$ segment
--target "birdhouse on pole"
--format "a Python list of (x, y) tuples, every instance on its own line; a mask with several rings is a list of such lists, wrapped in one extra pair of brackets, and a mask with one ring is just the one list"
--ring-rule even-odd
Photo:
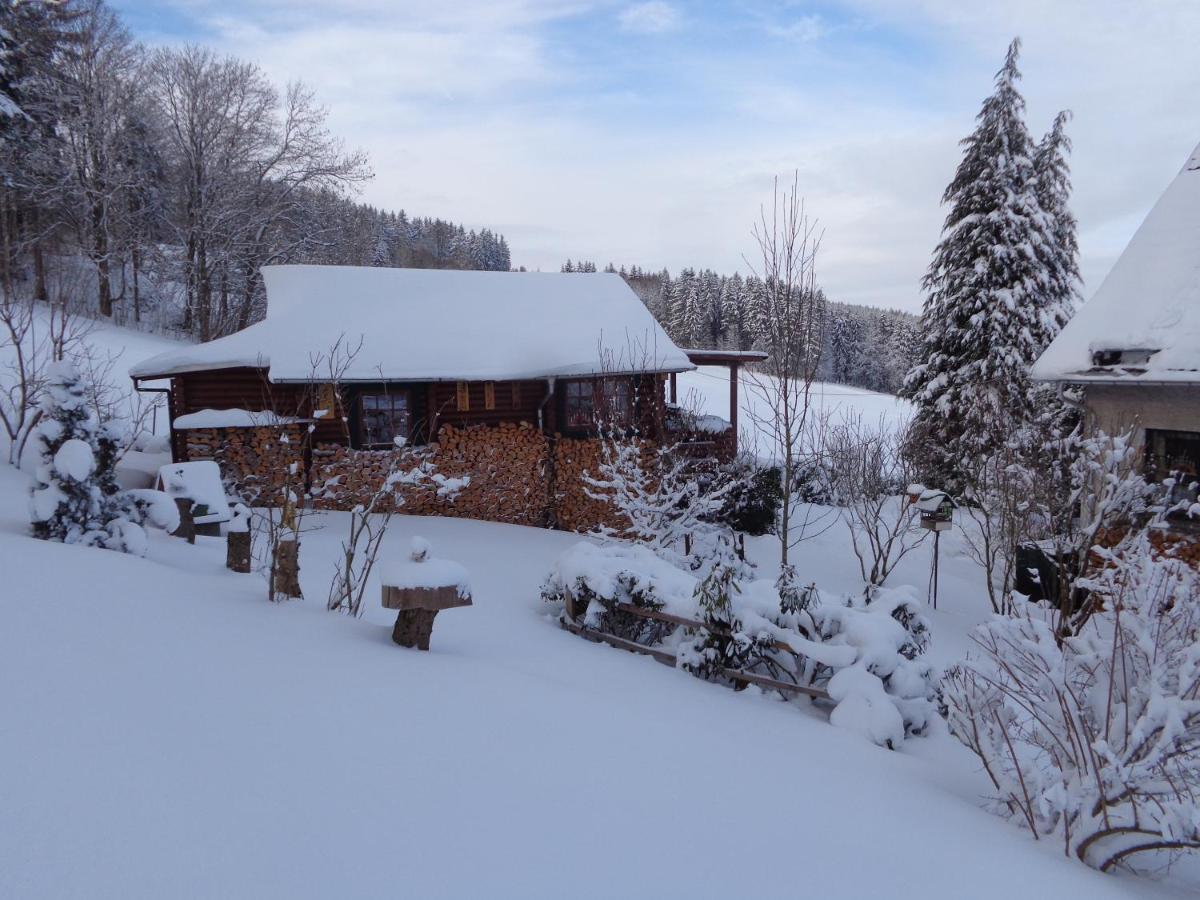
[(920, 513), (920, 526), (928, 530), (938, 532), (949, 530), (952, 526), (953, 512), (957, 505), (954, 501), (946, 492), (934, 489), (926, 489), (919, 496), (916, 502), (916, 506)]

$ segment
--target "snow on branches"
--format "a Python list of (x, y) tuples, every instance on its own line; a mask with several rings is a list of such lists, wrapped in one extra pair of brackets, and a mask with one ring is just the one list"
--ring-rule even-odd
[[(616, 638), (675, 653), (677, 666), (700, 678), (737, 686), (739, 673), (762, 676), (783, 684), (828, 693), (832, 723), (864, 735), (881, 746), (896, 747), (909, 735), (922, 734), (935, 714), (934, 699), (938, 673), (922, 658), (929, 641), (928, 626), (910, 590), (879, 588), (853, 598), (823, 597), (814, 586), (798, 589), (788, 581), (749, 580), (729, 549), (709, 559), (709, 572), (702, 579), (665, 561), (642, 545), (613, 542), (577, 544), (560, 557), (542, 589), (543, 599), (563, 606), (565, 620)], [(636, 615), (629, 606), (666, 614), (668, 618)]]
[[(72, 363), (63, 360), (48, 367), (41, 406), (41, 418), (34, 435), (41, 458), (29, 504), (33, 535), (42, 539), (114, 549), (141, 555), (146, 551), (146, 538), (141, 526), (155, 497), (141, 496), (119, 490), (113, 473), (121, 436), (110, 426), (98, 426), (83, 378)], [(158, 492), (142, 491), (140, 495), (154, 495)]]
[(695, 550), (712, 545), (720, 528), (712, 523), (730, 495), (742, 482), (727, 472), (721, 472), (711, 466), (703, 467), (674, 446), (659, 447), (636, 437), (613, 431), (601, 436), (601, 458), (596, 476), (586, 472), (582, 476), (588, 497), (610, 503), (624, 526), (618, 530), (608, 529), (604, 532), (644, 543), (653, 552), (673, 562), (682, 562), (689, 553), (683, 548), (689, 545)]
[(1102, 553), (1099, 570), (1087, 580), (1095, 611), (1077, 634), (1064, 638), (1044, 610), (1029, 608), (1018, 617), (996, 617), (974, 633), (978, 652), (948, 673), (943, 685), (945, 709), (951, 731), (980, 759), (994, 786), (996, 809), (1026, 826), (1036, 836), (1062, 841), (1064, 852), (1104, 871), (1142, 854), (1169, 854), (1200, 849), (1200, 604), (1200, 576), (1182, 561), (1154, 548), (1151, 525), (1140, 530), (1115, 550)]

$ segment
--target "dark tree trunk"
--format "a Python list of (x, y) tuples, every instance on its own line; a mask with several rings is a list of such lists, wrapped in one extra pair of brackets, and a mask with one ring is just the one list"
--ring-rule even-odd
[(299, 569), (298, 556), (299, 542), (295, 540), (280, 540), (275, 548), (272, 575), (272, 593), (274, 598), (302, 598), (299, 580)]
[(399, 610), (392, 634), (393, 641), (399, 645), (411, 648), (415, 647), (420, 650), (428, 651), (432, 628), (438, 610), (414, 609), (414, 610)]

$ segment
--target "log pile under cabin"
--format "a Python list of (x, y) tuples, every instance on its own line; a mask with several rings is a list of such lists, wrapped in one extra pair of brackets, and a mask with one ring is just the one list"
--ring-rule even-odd
[[(622, 522), (609, 503), (588, 494), (597, 492), (584, 481), (585, 473), (597, 478), (602, 457), (600, 439), (542, 435), (530, 422), (503, 422), (496, 425), (440, 426), (436, 443), (400, 450), (365, 450), (319, 441), (309, 451), (307, 424), (189, 429), (186, 433), (186, 460), (217, 460), (226, 481), (240, 497), (250, 503), (273, 502), (281, 486), (289, 481), (298, 486), (307, 479), (315, 509), (342, 510), (368, 504), (390, 472), (408, 470), (427, 460), (446, 478), (470, 477), (470, 483), (451, 500), (438, 495), (434, 486), (400, 487), (397, 492), (403, 502), (395, 509), (411, 515), (440, 515), (584, 532), (603, 526), (619, 530)], [(390, 499), (376, 505), (381, 511), (392, 506)], [(718, 438), (731, 446), (729, 436)]]
[(584, 480), (585, 472), (594, 478), (599, 476), (599, 468), (602, 458), (601, 441), (593, 438), (580, 439), (558, 438), (554, 446), (555, 480), (553, 487), (553, 502), (556, 526), (564, 530), (584, 532), (603, 526), (619, 530), (624, 524), (608, 501), (588, 495), (603, 493), (591, 487)]
[(432, 487), (401, 487), (399, 493), (405, 514), (474, 518), (507, 523), (538, 526), (547, 525), (548, 440), (528, 423), (502, 423), (496, 426), (481, 425), (464, 428), (442, 425), (436, 443), (413, 450), (387, 451), (354, 450), (335, 445), (322, 445), (314, 450), (312, 490), (316, 507), (326, 509), (344, 509), (369, 501), (390, 471), (411, 469), (424, 458), (435, 465), (438, 473), (449, 478), (470, 477), (470, 482), (452, 501), (438, 496)]
[[(306, 426), (301, 424), (267, 426), (189, 429), (185, 432), (187, 461), (214, 460), (220, 465), (223, 475), (239, 496), (251, 502), (257, 502), (275, 498), (277, 490), (289, 479), (304, 474)], [(292, 465), (300, 467), (298, 472), (292, 473)]]

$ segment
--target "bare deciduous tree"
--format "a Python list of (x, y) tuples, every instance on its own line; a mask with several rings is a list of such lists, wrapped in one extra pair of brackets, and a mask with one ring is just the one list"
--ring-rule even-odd
[(752, 389), (765, 400), (765, 414), (751, 408), (750, 417), (756, 429), (770, 436), (773, 454), (781, 468), (785, 494), (780, 516), (780, 566), (789, 567), (789, 550), (806, 536), (813, 516), (811, 504), (800, 505), (795, 489), (802, 472), (820, 459), (824, 428), (815, 428), (811, 389), (818, 373), (824, 324), (824, 299), (816, 284), (816, 261), (821, 239), (816, 222), (809, 218), (798, 192), (798, 173), (789, 189), (781, 190), (776, 179), (770, 211), (763, 207), (754, 234), (760, 257), (759, 265), (749, 264), (763, 283), (763, 295), (759, 305), (757, 329), (768, 358), (760, 371), (746, 373)]
[(914, 510), (904, 499), (903, 492), (912, 478), (912, 468), (903, 452), (904, 437), (883, 418), (872, 427), (865, 424), (860, 413), (853, 413), (830, 431), (827, 450), (839, 512), (847, 527), (864, 582), (872, 587), (884, 584), (894, 567), (929, 534), (918, 526)]

